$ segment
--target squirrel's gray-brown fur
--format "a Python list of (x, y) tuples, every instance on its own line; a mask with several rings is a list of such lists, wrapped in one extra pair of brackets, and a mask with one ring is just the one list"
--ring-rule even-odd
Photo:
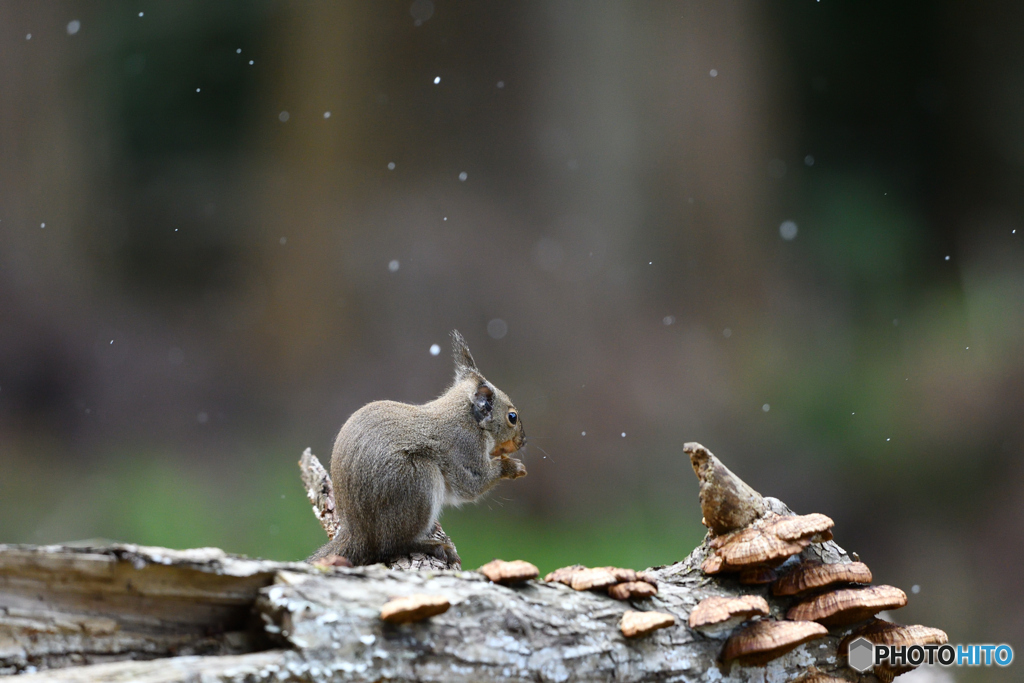
[(452, 331), (455, 380), (439, 398), (419, 406), (390, 401), (375, 401), (359, 409), (345, 422), (336, 439), (331, 462), (331, 475), (337, 509), (345, 525), (336, 538), (320, 549), (311, 559), (331, 554), (343, 555), (356, 565), (384, 562), (414, 552), (430, 553), (450, 563), (459, 561), (453, 547), (430, 538), (442, 506), (474, 501), (503, 478), (513, 479), (526, 475), (525, 465), (509, 455), (526, 444), (522, 421), (508, 396), (481, 375), (461, 333)]

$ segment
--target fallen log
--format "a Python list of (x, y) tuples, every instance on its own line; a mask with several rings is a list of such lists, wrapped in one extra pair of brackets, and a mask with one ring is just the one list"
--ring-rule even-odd
[[(610, 598), (607, 585), (598, 590), (576, 590), (558, 581), (525, 580), (501, 586), (478, 572), (453, 569), (400, 570), (379, 565), (356, 567), (263, 561), (228, 555), (217, 549), (172, 550), (125, 545), (86, 548), (55, 546), (0, 546), (0, 672), (30, 674), (29, 680), (92, 681), (413, 681), (602, 681), (795, 680), (807, 674), (828, 674), (846, 681), (877, 680), (854, 672), (837, 653), (839, 642), (858, 624), (831, 628), (828, 633), (758, 667), (721, 662), (725, 636), (711, 637), (688, 627), (688, 617), (700, 600), (713, 596), (759, 595), (769, 603), (770, 619), (782, 620), (795, 598), (773, 596), (768, 585), (743, 585), (735, 574), (708, 575), (700, 568), (716, 551), (711, 534), (681, 562), (648, 570), (642, 576), (657, 592), (625, 600)], [(674, 623), (645, 635), (626, 637), (620, 628), (626, 611), (657, 612), (674, 617)], [(409, 624), (382, 620), (381, 608), (404, 596), (427, 596), (413, 603), (448, 605), (415, 614)], [(850, 563), (850, 556), (831, 540), (810, 542), (791, 562)], [(764, 497), (762, 515), (792, 515), (780, 501)]]

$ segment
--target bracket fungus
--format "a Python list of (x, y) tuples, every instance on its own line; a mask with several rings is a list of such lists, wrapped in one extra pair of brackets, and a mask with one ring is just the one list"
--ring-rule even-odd
[(823, 564), (819, 562), (805, 562), (777, 580), (772, 586), (772, 594), (776, 596), (787, 596), (804, 594), (838, 584), (870, 584), (873, 578), (870, 569), (862, 562)]
[(548, 583), (554, 582), (561, 583), (571, 587), (571, 579), (574, 574), (586, 568), (585, 566), (577, 564), (560, 568), (548, 573), (543, 580)]
[(398, 624), (416, 622), (445, 612), (450, 608), (450, 603), (445, 597), (421, 594), (414, 594), (393, 599), (384, 604), (381, 609), (380, 616), (385, 621)]
[(770, 568), (779, 565), (791, 556), (800, 553), (813, 542), (822, 542), (834, 522), (826, 516), (818, 514), (782, 516), (769, 513), (764, 517), (757, 520), (746, 528), (713, 538), (708, 545), (713, 550), (701, 567), (707, 575), (722, 572), (751, 570), (758, 567)]
[(804, 643), (827, 635), (827, 629), (820, 624), (808, 621), (782, 621), (760, 620), (736, 632), (727, 640), (721, 656), (722, 661), (726, 663), (735, 661), (747, 665), (763, 665), (774, 659), (783, 655)]
[(608, 588), (608, 593), (610, 597), (619, 600), (640, 599), (652, 597), (657, 593), (657, 587), (648, 582), (644, 581), (629, 581), (613, 585)]
[(799, 542), (805, 540), (812, 542), (824, 542), (832, 539), (831, 528), (835, 525), (832, 519), (820, 513), (812, 513), (804, 515), (780, 516), (766, 519), (764, 526), (765, 531), (785, 541)]
[(577, 590), (588, 590), (604, 588), (621, 583), (648, 580), (648, 575), (643, 572), (639, 573), (632, 569), (608, 566), (588, 568), (582, 565), (574, 565), (554, 570), (545, 576), (544, 581), (561, 583)]
[(539, 577), (539, 569), (531, 563), (522, 560), (506, 561), (496, 559), (478, 568), (480, 572), (492, 582), (507, 585), (522, 582)]
[(632, 569), (610, 566), (589, 568), (582, 565), (574, 565), (553, 570), (544, 577), (544, 581), (549, 583), (554, 582), (569, 586), (576, 590), (595, 590), (606, 589), (610, 597), (619, 600), (639, 599), (651, 597), (657, 593), (657, 580), (651, 572), (643, 571), (638, 572)]
[(609, 596), (617, 600), (633, 600), (652, 597), (657, 594), (657, 580), (652, 572), (618, 567), (587, 567), (581, 564), (574, 564), (547, 573), (544, 582), (562, 584), (578, 591), (589, 591), (606, 589)]
[(658, 581), (655, 575), (652, 571), (643, 570), (636, 573), (637, 581), (642, 581), (648, 583), (657, 588), (658, 584)]
[(620, 624), (620, 629), (624, 636), (631, 638), (646, 635), (656, 630), (672, 626), (675, 622), (675, 618), (670, 614), (652, 611), (638, 611), (628, 610), (623, 614)]
[(850, 633), (840, 644), (839, 653), (845, 655), (847, 651), (847, 647), (851, 641), (861, 636), (874, 644), (896, 646), (929, 645), (941, 645), (948, 642), (948, 635), (940, 629), (918, 625), (900, 625), (880, 619), (875, 619)]
[(718, 596), (706, 598), (699, 603), (690, 614), (688, 623), (691, 628), (711, 637), (717, 637), (725, 634), (743, 622), (755, 617), (769, 615), (769, 607), (767, 601), (761, 596), (744, 595), (735, 598)]
[(606, 588), (619, 582), (616, 574), (603, 567), (597, 567), (583, 569), (573, 574), (570, 580), (570, 586), (575, 590), (579, 591)]
[(870, 618), (880, 611), (902, 607), (907, 603), (906, 594), (900, 589), (886, 585), (880, 585), (864, 588), (840, 589), (809, 598), (793, 606), (786, 614), (787, 619), (815, 621), (829, 626), (850, 624)]
[(613, 574), (618, 582), (633, 582), (638, 580), (638, 572), (629, 568), (623, 568), (611, 566), (597, 567)]
[(774, 569), (766, 566), (753, 566), (740, 571), (739, 578), (740, 583), (747, 585), (759, 585), (770, 584), (777, 580), (778, 576)]
[[(878, 618), (852, 632), (839, 643), (838, 653), (845, 657), (849, 655), (849, 644), (861, 636), (876, 645), (902, 646), (907, 647), (913, 646), (942, 645), (948, 642), (948, 635), (940, 629), (918, 625), (898, 625)], [(892, 666), (888, 664), (876, 665), (874, 671), (880, 680), (891, 682), (893, 677), (910, 671), (917, 667), (908, 663), (902, 666)]]

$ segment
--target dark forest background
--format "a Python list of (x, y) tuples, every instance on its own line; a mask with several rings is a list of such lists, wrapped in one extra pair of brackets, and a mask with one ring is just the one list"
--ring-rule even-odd
[[(702, 536), (696, 481), (680, 445), (700, 440), (758, 490), (836, 519), (836, 539), (912, 599), (894, 619), (946, 628), (954, 642), (1024, 642), (1024, 193), (1024, 4), (1008, 2), (462, 3), (416, 2), (0, 2), (0, 542), (47, 543), (97, 538), (180, 547), (208, 545), (272, 558), (301, 559), (324, 539), (300, 488), (296, 460), (307, 445), (326, 462), (337, 430), (351, 412), (372, 399), (424, 402), (441, 392), (451, 375), (447, 331), (462, 330), (486, 376), (515, 399), (530, 438), (527, 479), (500, 485), (483, 503), (447, 513), (443, 520), (470, 568), (495, 557), (531, 559), (545, 570), (574, 562), (642, 567), (680, 560)], [(966, 680), (1012, 672), (957, 671)]]

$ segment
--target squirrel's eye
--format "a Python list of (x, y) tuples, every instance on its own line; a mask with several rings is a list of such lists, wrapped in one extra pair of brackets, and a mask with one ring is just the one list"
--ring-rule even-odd
[(515, 425), (517, 421), (518, 417), (517, 413), (511, 410), (508, 414), (508, 420), (511, 425)]

